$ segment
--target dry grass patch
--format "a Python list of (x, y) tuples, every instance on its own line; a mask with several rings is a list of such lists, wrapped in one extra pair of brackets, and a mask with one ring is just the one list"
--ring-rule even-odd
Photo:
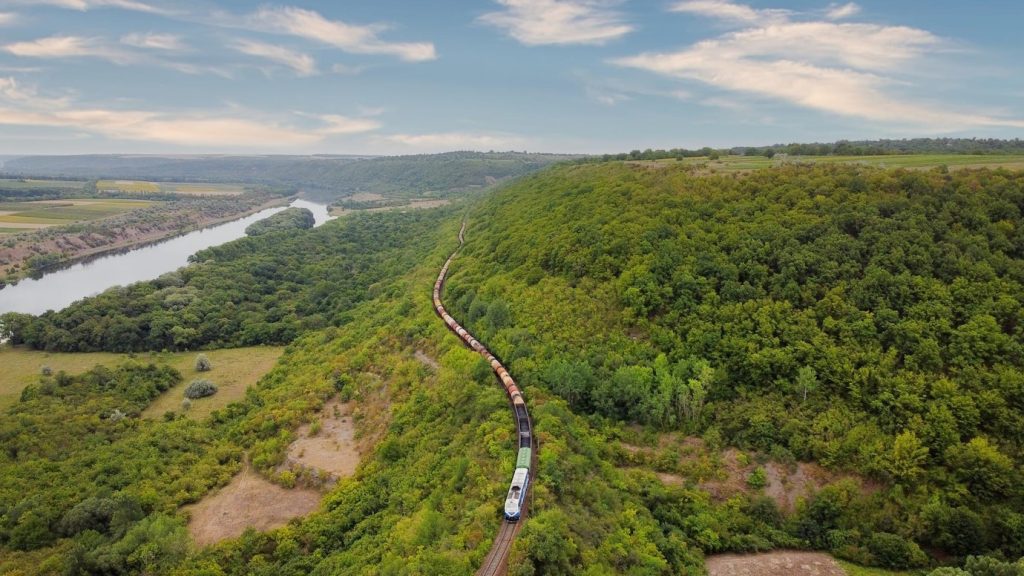
[(709, 576), (847, 576), (847, 574), (834, 558), (824, 553), (793, 551), (776, 551), (765, 553), (744, 555), (730, 554), (715, 555), (707, 557), (706, 564)]
[(286, 489), (274, 484), (247, 468), (232, 479), (229, 484), (197, 504), (189, 506), (183, 510), (191, 517), (187, 528), (197, 544), (205, 546), (230, 538), (238, 537), (248, 528), (264, 531), (285, 525), (292, 519), (306, 515), (319, 507), (321, 495), (317, 490), (300, 488)]
[(150, 404), (143, 413), (144, 417), (152, 418), (161, 416), (168, 411), (183, 412), (182, 403), (184, 399), (184, 391), (190, 382), (199, 378), (210, 380), (218, 387), (217, 393), (209, 397), (192, 400), (190, 409), (184, 412), (189, 418), (200, 419), (208, 417), (212, 412), (244, 398), (247, 388), (255, 383), (271, 369), (283, 352), (283, 347), (251, 347), (245, 348), (215, 350), (202, 352), (208, 357), (212, 365), (212, 370), (205, 372), (196, 372), (195, 367), (196, 353), (174, 354), (174, 361), (168, 362), (184, 375), (182, 382), (163, 393)]
[(361, 459), (361, 452), (356, 440), (356, 432), (353, 417), (354, 407), (352, 403), (333, 399), (326, 403), (313, 421), (300, 427), (297, 432), (297, 439), (289, 446), (282, 470), (306, 471), (305, 476), (316, 469), (315, 478), (321, 483), (332, 484), (339, 479), (351, 476), (355, 473)]
[[(160, 416), (168, 410), (180, 410), (183, 388), (200, 374), (194, 371), (196, 352), (122, 354), (106, 353), (55, 353), (32, 350), (22, 347), (0, 346), (0, 403), (0, 409), (15, 404), (25, 386), (38, 382), (43, 367), (49, 367), (54, 374), (62, 370), (70, 374), (80, 373), (99, 365), (113, 367), (129, 359), (170, 365), (183, 374), (183, 382), (157, 398), (144, 412), (144, 416)], [(212, 360), (213, 371), (202, 373), (220, 387), (219, 392), (212, 397), (194, 401), (189, 415), (196, 418), (207, 416), (212, 410), (243, 397), (246, 387), (254, 383), (271, 368), (283, 351), (283, 347), (251, 347), (246, 348), (215, 350), (203, 352)]]

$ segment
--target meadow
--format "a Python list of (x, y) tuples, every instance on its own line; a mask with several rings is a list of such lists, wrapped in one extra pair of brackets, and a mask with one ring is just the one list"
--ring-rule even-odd
[(14, 233), (28, 230), (95, 220), (152, 206), (155, 202), (144, 200), (103, 199), (71, 199), (69, 200), (50, 200), (23, 202), (12, 202), (0, 203), (0, 233)]
[(200, 377), (213, 381), (219, 388), (218, 393), (210, 397), (194, 401), (188, 415), (193, 418), (204, 418), (214, 410), (244, 397), (245, 390), (271, 368), (283, 351), (283, 346), (264, 346), (214, 350), (202, 352), (211, 360), (212, 370), (201, 374), (194, 371), (196, 352), (125, 354), (100, 352), (92, 353), (60, 353), (30, 350), (24, 347), (2, 346), (0, 350), (0, 365), (5, 366), (0, 381), (0, 410), (16, 403), (26, 385), (36, 383), (44, 367), (49, 367), (55, 374), (61, 371), (76, 375), (99, 365), (112, 368), (131, 358), (173, 367), (183, 375), (182, 381), (156, 398), (143, 414), (150, 417), (161, 416), (167, 411), (181, 411), (182, 391), (191, 380)]

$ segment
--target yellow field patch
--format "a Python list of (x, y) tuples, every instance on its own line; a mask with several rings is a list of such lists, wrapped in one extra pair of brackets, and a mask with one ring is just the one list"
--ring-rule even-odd
[[(182, 373), (184, 382), (156, 399), (143, 414), (157, 417), (168, 410), (179, 410), (184, 386), (199, 376), (211, 380), (220, 387), (218, 393), (211, 397), (195, 401), (190, 416), (203, 417), (216, 408), (244, 397), (245, 388), (253, 384), (271, 368), (283, 351), (283, 347), (250, 347), (245, 348), (213, 350), (204, 352), (211, 361), (213, 370), (203, 373), (194, 372), (195, 352), (169, 353), (143, 353), (134, 355), (135, 360), (170, 365)], [(0, 346), (0, 403), (0, 409), (16, 403), (25, 386), (38, 382), (43, 367), (48, 366), (54, 374), (62, 370), (70, 374), (81, 373), (99, 364), (110, 367), (115, 366), (134, 356), (127, 354), (101, 353), (54, 353), (31, 350), (22, 347)]]
[(96, 186), (98, 191), (105, 192), (149, 193), (157, 193), (161, 191), (161, 186), (153, 182), (141, 181), (119, 180), (99, 180)]

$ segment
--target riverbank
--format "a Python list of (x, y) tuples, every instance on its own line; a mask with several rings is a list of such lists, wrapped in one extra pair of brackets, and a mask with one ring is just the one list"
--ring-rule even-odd
[(126, 215), (103, 220), (87, 225), (72, 225), (40, 231), (24, 237), (13, 237), (12, 245), (0, 244), (0, 288), (36, 274), (51, 272), (96, 258), (140, 248), (172, 239), (199, 230), (250, 216), (263, 210), (289, 204), (295, 197), (260, 197), (245, 198), (189, 199), (167, 206), (141, 211), (146, 214)]

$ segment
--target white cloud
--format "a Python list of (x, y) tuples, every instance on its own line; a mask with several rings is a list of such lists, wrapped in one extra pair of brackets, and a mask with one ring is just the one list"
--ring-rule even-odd
[(855, 3), (850, 2), (842, 5), (834, 4), (830, 5), (826, 14), (827, 18), (831, 20), (841, 20), (856, 15), (861, 11), (861, 7)]
[(230, 27), (241, 27), (261, 31), (291, 35), (316, 41), (351, 53), (395, 56), (403, 60), (414, 62), (433, 60), (437, 57), (434, 45), (428, 42), (417, 42), (411, 43), (383, 41), (377, 36), (387, 28), (379, 24), (367, 25), (355, 25), (336, 20), (329, 20), (315, 11), (294, 7), (264, 7), (244, 20), (240, 26), (228, 17), (221, 18), (221, 24)]
[(520, 42), (529, 46), (558, 44), (602, 44), (632, 32), (634, 27), (624, 22), (623, 15), (609, 7), (614, 4), (606, 0), (497, 0), (505, 9), (501, 11), (489, 13), (480, 17), (480, 21), (505, 30), (508, 34)]
[[(774, 99), (824, 112), (888, 123), (944, 131), (983, 126), (1007, 126), (1024, 127), (1024, 120), (998, 118), (984, 113), (962, 113), (931, 104), (911, 101), (899, 95), (896, 88), (908, 85), (913, 71), (926, 53), (944, 48), (945, 42), (929, 32), (915, 28), (857, 23), (799, 22), (751, 9), (755, 16), (747, 28), (697, 43), (680, 51), (664, 53), (646, 53), (614, 60), (615, 64), (649, 71), (665, 76), (695, 81), (726, 91)], [(719, 18), (720, 13), (698, 12)]]
[(790, 13), (788, 10), (776, 9), (755, 9), (749, 6), (735, 3), (725, 0), (686, 0), (672, 5), (669, 10), (675, 12), (690, 13), (722, 20), (747, 24), (773, 22), (786, 20)]
[(240, 39), (233, 42), (230, 46), (235, 50), (245, 54), (265, 59), (288, 67), (301, 76), (310, 76), (317, 73), (315, 60), (309, 55), (281, 46), (248, 39)]
[(353, 134), (369, 132), (377, 129), (381, 126), (380, 122), (366, 118), (356, 118), (339, 115), (330, 114), (317, 117), (328, 126), (319, 130), (320, 134)]
[(163, 15), (170, 15), (174, 12), (142, 2), (134, 0), (16, 0), (12, 3), (23, 5), (47, 5), (76, 10), (85, 11), (94, 8), (114, 8)]
[(18, 16), (16, 13), (6, 12), (0, 12), (0, 26), (5, 26), (14, 24), (18, 20)]
[(148, 49), (170, 51), (183, 51), (188, 48), (183, 44), (181, 37), (173, 34), (149, 33), (132, 33), (121, 38), (122, 43), (130, 46)]
[(437, 152), (459, 150), (500, 150), (523, 149), (526, 144), (526, 140), (519, 136), (507, 134), (491, 134), (456, 132), (444, 132), (440, 133), (412, 134), (395, 134), (383, 137), (387, 141), (425, 152)]
[(78, 105), (69, 98), (45, 98), (32, 88), (26, 88), (12, 78), (0, 78), (0, 125), (35, 126), (60, 128), (102, 136), (117, 140), (153, 142), (192, 147), (214, 148), (279, 149), (313, 145), (332, 135), (357, 133), (375, 129), (378, 123), (334, 115), (300, 115), (314, 120), (315, 126), (298, 126), (278, 121), (246, 117), (244, 110), (186, 112), (180, 113), (135, 109), (116, 109)]
[(34, 40), (13, 43), (3, 46), (2, 50), (17, 56), (48, 59), (59, 58), (93, 57), (105, 59), (118, 64), (126, 64), (135, 60), (135, 56), (107, 45), (99, 39), (74, 36), (51, 36)]

